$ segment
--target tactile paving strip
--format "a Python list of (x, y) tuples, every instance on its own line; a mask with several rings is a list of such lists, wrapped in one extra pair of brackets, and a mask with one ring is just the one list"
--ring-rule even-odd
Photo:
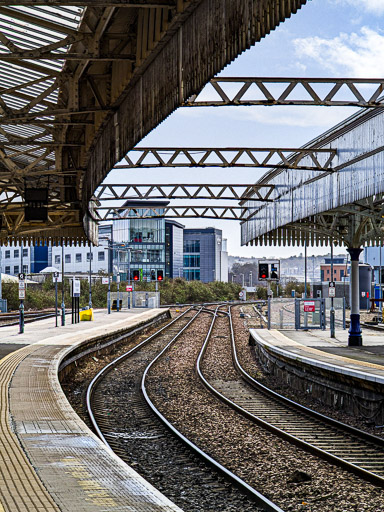
[(22, 349), (3, 358), (0, 362), (0, 388), (1, 392), (0, 413), (1, 417), (0, 424), (0, 497), (1, 503), (0, 512), (54, 512), (60, 511), (46, 490), (25, 454), (18, 439), (11, 429), (9, 413), (9, 384), (13, 374), (20, 363), (26, 356), (36, 350), (36, 347), (31, 346)]

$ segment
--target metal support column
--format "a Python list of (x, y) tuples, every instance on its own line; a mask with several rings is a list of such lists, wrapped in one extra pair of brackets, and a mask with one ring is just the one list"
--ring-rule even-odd
[(307, 244), (305, 240), (304, 245), (305, 262), (304, 269), (304, 294), (303, 298), (307, 298)]
[[(334, 299), (332, 295), (331, 299), (330, 318), (330, 336), (331, 338), (335, 338), (335, 318)], [(331, 282), (335, 281), (334, 280), (334, 276), (333, 255), (333, 239), (331, 242)]]
[[(381, 301), (383, 295), (381, 291), (381, 284), (382, 286), (381, 277), (381, 250), (382, 242), (380, 239), (380, 259), (379, 278), (379, 310), (382, 315), (383, 309), (383, 305)], [(1, 298), (1, 294), (0, 296)]]
[(121, 250), (117, 249), (117, 295), (116, 312), (119, 312), (120, 300), (120, 251)]
[(351, 278), (350, 282), (351, 290), (351, 305), (350, 324), (348, 342), (348, 346), (362, 346), (362, 333), (360, 323), (360, 304), (359, 281), (359, 256), (362, 251), (362, 248), (348, 248), (347, 250), (351, 258)]

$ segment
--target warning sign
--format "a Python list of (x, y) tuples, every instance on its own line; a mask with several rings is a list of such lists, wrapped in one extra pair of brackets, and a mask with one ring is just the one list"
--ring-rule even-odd
[(304, 312), (315, 312), (315, 302), (313, 301), (304, 301)]

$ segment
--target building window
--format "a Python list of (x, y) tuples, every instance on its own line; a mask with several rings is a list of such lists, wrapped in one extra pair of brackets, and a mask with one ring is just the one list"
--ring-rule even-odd
[(161, 260), (161, 250), (157, 249), (148, 249), (147, 252), (147, 260), (150, 262), (160, 262)]
[[(8, 259), (10, 258), (10, 250), (6, 250), (5, 253), (5, 258)], [(8, 268), (10, 268), (9, 266)]]
[(28, 273), (29, 269), (28, 270), (28, 265), (23, 265), (23, 273), (26, 274)]
[(23, 248), (23, 257), (28, 257), (28, 248)]
[(344, 276), (344, 270), (340, 270), (340, 278), (341, 280)]
[(65, 257), (65, 263), (71, 263), (71, 256), (70, 254), (66, 254)]
[(81, 263), (82, 261), (82, 255), (81, 253), (77, 253), (76, 256), (76, 263)]
[(98, 261), (105, 261), (105, 255), (104, 251), (99, 251), (98, 254)]
[(199, 268), (200, 266), (200, 255), (184, 255), (184, 265), (182, 266), (186, 267)]
[(6, 266), (5, 268), (5, 272), (6, 274), (10, 274), (10, 266)]
[(93, 253), (89, 253), (88, 251), (87, 256), (87, 260), (89, 263), (90, 259), (93, 261)]
[(184, 252), (187, 253), (200, 253), (200, 240), (185, 240), (184, 243)]
[(184, 269), (184, 270), (183, 274), (185, 279), (189, 281), (200, 280), (200, 269)]
[(328, 270), (327, 268), (327, 274), (331, 273), (330, 272), (329, 268)]
[(58, 255), (56, 255), (55, 258), (55, 264), (60, 264), (61, 260), (60, 256)]
[(17, 265), (18, 266), (14, 266), (14, 272), (15, 276), (17, 274), (19, 274), (19, 266)]
[(14, 258), (18, 258), (19, 256), (19, 249), (15, 249), (14, 252)]

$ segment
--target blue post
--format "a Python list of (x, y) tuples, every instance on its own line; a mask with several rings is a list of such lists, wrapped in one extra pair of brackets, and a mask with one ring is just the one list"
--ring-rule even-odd
[(360, 323), (360, 305), (359, 282), (359, 256), (362, 251), (362, 248), (348, 248), (347, 250), (351, 258), (351, 277), (350, 281), (351, 291), (351, 305), (350, 324), (348, 342), (348, 346), (362, 346), (362, 333)]

